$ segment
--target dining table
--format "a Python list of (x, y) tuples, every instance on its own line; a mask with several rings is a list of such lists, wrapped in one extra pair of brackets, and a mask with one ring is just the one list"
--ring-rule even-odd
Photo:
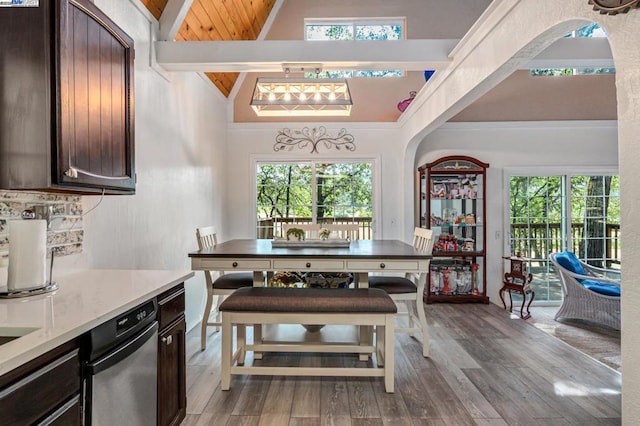
[[(368, 287), (368, 275), (374, 273), (401, 275), (407, 273), (427, 273), (432, 255), (421, 252), (403, 241), (382, 239), (374, 240), (354, 240), (344, 244), (328, 241), (324, 244), (317, 241), (283, 243), (283, 241), (266, 239), (232, 239), (210, 247), (188, 253), (191, 260), (191, 269), (195, 271), (201, 270), (218, 271), (253, 271), (254, 286), (266, 286), (265, 274), (281, 271), (312, 272), (346, 272), (354, 274), (354, 281), (359, 288)], [(361, 327), (360, 336), (361, 344), (369, 344), (372, 339), (372, 332)], [(254, 329), (254, 339), (262, 339), (262, 329)], [(261, 354), (256, 354), (256, 359), (261, 358)]]
[(214, 247), (205, 248), (188, 254), (191, 259), (191, 269), (195, 271), (201, 270), (220, 271), (254, 271), (254, 286), (264, 286), (264, 273), (280, 271), (339, 272), (347, 272), (355, 274), (358, 287), (367, 287), (369, 273), (427, 273), (431, 257), (416, 249), (411, 245), (399, 240), (354, 240), (343, 246), (333, 246), (329, 240), (324, 248), (321, 243), (315, 244), (309, 241), (309, 245), (293, 243), (289, 246), (282, 246), (269, 239), (233, 239), (218, 244)]

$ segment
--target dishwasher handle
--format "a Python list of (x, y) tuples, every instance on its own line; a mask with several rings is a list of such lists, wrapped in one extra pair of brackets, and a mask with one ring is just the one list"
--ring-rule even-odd
[(158, 322), (154, 321), (145, 329), (137, 335), (118, 347), (113, 351), (106, 354), (102, 357), (86, 365), (88, 374), (95, 375), (113, 366), (126, 358), (132, 354), (151, 338), (157, 336), (158, 326)]

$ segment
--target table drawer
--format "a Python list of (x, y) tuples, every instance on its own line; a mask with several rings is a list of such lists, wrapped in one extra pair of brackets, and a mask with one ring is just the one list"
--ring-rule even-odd
[(214, 270), (219, 270), (230, 271), (234, 270), (245, 271), (260, 271), (269, 270), (271, 266), (271, 261), (267, 260), (243, 259), (228, 259), (216, 260), (202, 259), (201, 266), (207, 269)]
[(419, 262), (407, 260), (405, 261), (347, 261), (347, 269), (350, 271), (365, 271), (369, 272), (380, 271), (400, 271), (404, 272), (419, 271)]
[(280, 270), (301, 271), (305, 270), (314, 271), (344, 271), (344, 261), (338, 260), (328, 260), (306, 259), (298, 260), (292, 259), (290, 260), (274, 260), (274, 270)]

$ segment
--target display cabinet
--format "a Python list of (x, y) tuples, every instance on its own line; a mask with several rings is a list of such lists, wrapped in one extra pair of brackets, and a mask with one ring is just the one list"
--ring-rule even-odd
[(486, 295), (486, 268), (485, 263), (486, 221), (486, 199), (485, 176), (488, 165), (474, 158), (463, 156), (448, 156), (418, 168), (418, 193), (417, 226), (432, 229), (434, 238), (433, 253), (424, 299), (426, 303), (441, 302), (473, 302), (488, 303), (489, 299)]

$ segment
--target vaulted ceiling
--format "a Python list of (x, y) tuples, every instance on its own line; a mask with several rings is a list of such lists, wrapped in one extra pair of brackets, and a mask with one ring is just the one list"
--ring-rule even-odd
[[(260, 76), (282, 77), (282, 62), (320, 62), (328, 69), (361, 69), (382, 64), (406, 71), (403, 77), (377, 79), (355, 78), (349, 82), (354, 103), (350, 117), (336, 117), (333, 122), (395, 122), (401, 114), (396, 105), (408, 96), (410, 91), (420, 91), (425, 84), (423, 73), (425, 69), (445, 70), (450, 63), (453, 48), (490, 4), (492, 0), (351, 0), (140, 0), (159, 22), (159, 44), (156, 48), (158, 63), (169, 71), (203, 72), (226, 98), (233, 94), (233, 122), (294, 121), (327, 121), (322, 117), (257, 117), (249, 105), (255, 79)], [(613, 75), (597, 75), (577, 76), (569, 80), (543, 79), (530, 76), (527, 69), (515, 73), (450, 121), (496, 121), (612, 119), (616, 118), (615, 79)], [(305, 42), (303, 32), (303, 18), (351, 18), (360, 16), (375, 17), (404, 16), (407, 40), (374, 49), (355, 44), (368, 42)], [(553, 48), (530, 63), (533, 68), (586, 66), (607, 68), (612, 62), (607, 40), (574, 40), (560, 39)], [(178, 42), (207, 42), (198, 45)], [(239, 79), (240, 71), (247, 74)]]
[[(175, 37), (176, 41), (218, 41), (241, 40), (256, 40), (266, 21), (276, 0), (193, 0)], [(207, 76), (224, 95), (228, 97), (238, 77), (238, 72), (206, 72)], [(169, 1), (182, 4), (185, 0), (140, 0), (159, 21)]]

